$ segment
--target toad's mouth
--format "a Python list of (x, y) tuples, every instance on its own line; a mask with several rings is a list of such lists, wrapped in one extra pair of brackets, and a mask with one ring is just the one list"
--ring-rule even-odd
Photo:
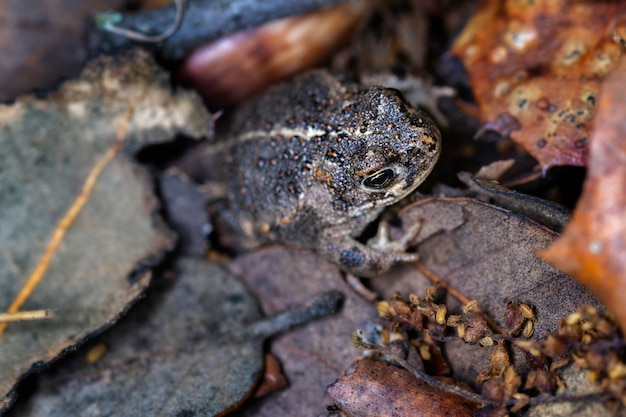
[(381, 208), (392, 205), (405, 197), (413, 191), (420, 184), (415, 184), (415, 185), (405, 190), (399, 195), (394, 194), (381, 198), (371, 201), (366, 202), (366, 203), (352, 208), (348, 213), (350, 217), (360, 217), (378, 208)]

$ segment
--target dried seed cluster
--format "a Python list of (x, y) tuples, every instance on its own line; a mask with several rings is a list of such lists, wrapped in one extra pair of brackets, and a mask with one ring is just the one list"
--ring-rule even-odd
[(548, 359), (552, 361), (551, 369), (566, 365), (571, 361), (577, 366), (589, 370), (589, 377), (593, 382), (598, 383), (599, 393), (609, 395), (612, 399), (607, 405), (614, 407), (626, 407), (626, 346), (615, 321), (595, 308), (590, 306), (583, 306), (560, 321), (557, 333), (547, 335), (543, 342), (531, 341), (515, 341), (516, 345), (525, 349), (536, 358), (542, 360)]
[[(505, 329), (491, 329), (487, 319), (477, 308), (475, 300), (467, 303), (460, 314), (449, 314), (446, 306), (435, 302), (437, 288), (427, 288), (423, 299), (412, 293), (407, 300), (397, 293), (388, 301), (379, 302), (378, 309), (380, 316), (390, 321), (390, 331), (404, 335), (416, 349), (422, 361), (445, 362), (440, 343), (456, 336), (467, 343), (477, 344), (490, 349), (490, 368), (482, 372), (477, 379), (483, 386), (482, 395), (487, 403), (496, 404), (495, 413), (505, 410), (504, 405), (510, 406), (509, 411), (513, 413), (534, 402), (541, 402), (541, 398), (533, 398), (540, 394), (549, 395), (565, 385), (555, 371), (571, 363), (589, 370), (589, 376), (599, 387), (596, 401), (605, 400), (610, 396), (613, 400), (604, 404), (615, 408), (626, 407), (626, 347), (615, 322), (592, 307), (584, 306), (560, 321), (558, 331), (548, 335), (541, 341), (531, 339), (538, 314), (530, 305), (519, 303), (509, 303), (502, 319)], [(521, 376), (512, 361), (510, 349), (514, 346), (526, 352), (526, 361), (531, 370), (525, 378)], [(446, 364), (438, 369), (448, 369)]]

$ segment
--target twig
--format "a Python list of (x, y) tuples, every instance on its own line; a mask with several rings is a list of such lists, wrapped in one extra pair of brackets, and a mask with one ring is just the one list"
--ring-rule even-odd
[[(464, 305), (468, 304), (471, 300), (459, 291), (454, 288), (432, 271), (418, 261), (414, 263), (414, 266), (425, 276), (432, 282), (444, 289), (452, 296), (458, 300)], [(483, 310), (477, 306), (476, 306), (471, 309), (481, 316), (495, 333), (506, 334), (506, 331), (500, 326)]]
[(52, 311), (45, 309), (40, 310), (21, 311), (10, 313), (0, 313), (0, 323), (5, 323), (23, 321), (30, 321), (46, 319), (52, 318), (54, 315)]
[[(181, 17), (177, 30), (172, 34), (167, 33), (172, 29), (171, 21), (176, 22), (176, 17), (180, 12), (179, 2), (175, 5), (132, 13), (107, 12), (94, 15), (88, 34), (89, 51), (94, 55), (102, 53), (114, 53), (121, 49), (128, 48), (140, 41), (142, 46), (151, 49), (163, 58), (169, 60), (180, 60), (199, 46), (227, 35), (253, 28), (272, 20), (300, 14), (320, 8), (348, 2), (363, 1), (358, 0), (187, 0), (185, 13)], [(156, 36), (164, 39), (147, 43), (143, 35), (151, 39), (150, 33), (163, 34)], [(135, 35), (141, 35), (138, 40)]]
[[(127, 129), (130, 124), (135, 107), (138, 101), (146, 94), (144, 90), (133, 104), (129, 106), (122, 119), (115, 142), (95, 164), (87, 176), (78, 194), (63, 217), (59, 220), (45, 249), (33, 271), (23, 284), (7, 310), (7, 314), (13, 314), (17, 312), (33, 293), (45, 275), (52, 259), (69, 229), (86, 204), (101, 174), (121, 149), (126, 138)], [(0, 336), (1, 338), (9, 322), (0, 322)]]

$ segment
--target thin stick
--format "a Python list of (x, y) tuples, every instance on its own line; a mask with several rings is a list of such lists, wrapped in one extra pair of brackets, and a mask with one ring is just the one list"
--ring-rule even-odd
[[(444, 289), (452, 296), (458, 300), (464, 305), (470, 302), (471, 300), (446, 282), (435, 273), (418, 261), (414, 263), (414, 266), (425, 276), (432, 282)], [(476, 306), (471, 310), (481, 315), (494, 332), (502, 334), (506, 334), (505, 330), (501, 327), (483, 310)]]
[(23, 321), (30, 321), (48, 319), (53, 317), (54, 315), (52, 311), (47, 309), (41, 309), (43, 310), (20, 311), (12, 313), (0, 313), (0, 323), (5, 323)]
[[(63, 218), (59, 221), (45, 250), (31, 275), (30, 275), (7, 310), (7, 313), (12, 314), (18, 312), (25, 302), (32, 294), (44, 276), (48, 268), (52, 258), (66, 234), (69, 228), (76, 218), (80, 213), (87, 202), (92, 191), (100, 175), (121, 149), (126, 137), (126, 132), (132, 116), (135, 106), (137, 102), (133, 102), (129, 107), (123, 117), (116, 140), (103, 156), (96, 163), (88, 175), (79, 193)], [(0, 338), (8, 325), (6, 321), (0, 324)], [(143, 94), (136, 100), (143, 98)]]

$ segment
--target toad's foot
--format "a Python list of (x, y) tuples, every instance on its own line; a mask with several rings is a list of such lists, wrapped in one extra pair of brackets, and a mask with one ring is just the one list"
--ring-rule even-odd
[[(376, 236), (368, 240), (367, 246), (377, 251), (386, 252), (403, 253), (406, 255), (418, 255), (416, 254), (406, 253), (407, 248), (414, 242), (422, 227), (423, 221), (422, 219), (410, 226), (403, 234), (399, 240), (391, 240), (389, 230), (389, 223), (386, 219), (381, 219)], [(407, 261), (413, 261), (418, 259), (407, 259)]]
[(421, 222), (417, 223), (409, 228), (399, 240), (392, 241), (389, 237), (388, 223), (382, 221), (377, 235), (365, 245), (348, 236), (333, 236), (329, 234), (319, 242), (318, 253), (330, 261), (338, 265), (345, 271), (361, 277), (373, 277), (384, 273), (394, 266), (400, 263), (417, 261), (421, 257), (416, 253), (409, 253), (405, 250), (412, 244), (421, 227)]

